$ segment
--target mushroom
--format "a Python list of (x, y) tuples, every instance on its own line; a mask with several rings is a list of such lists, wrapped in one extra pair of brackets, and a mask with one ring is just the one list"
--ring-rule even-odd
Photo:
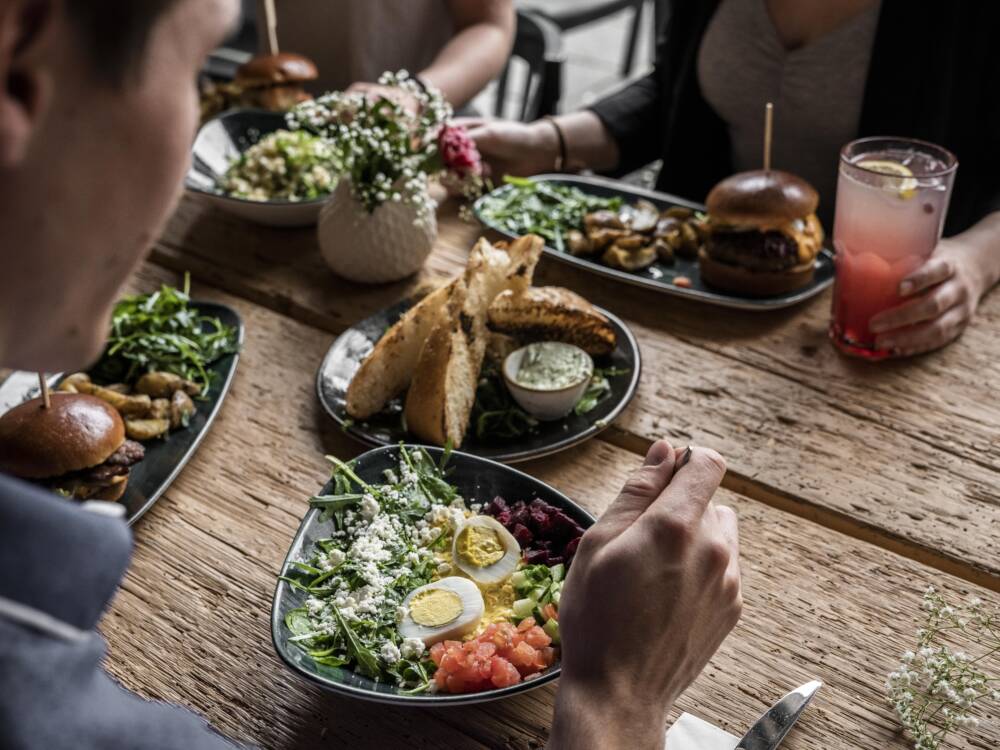
[(617, 212), (606, 209), (602, 209), (585, 215), (584, 220), (584, 224), (589, 233), (590, 229), (605, 228), (624, 230), (628, 228), (622, 219), (621, 215)]
[(666, 242), (661, 238), (657, 238), (654, 242), (653, 246), (661, 262), (672, 264), (675, 262), (675, 255), (674, 250), (671, 245)]
[(152, 419), (169, 419), (171, 415), (171, 400), (164, 398), (158, 398), (153, 400), (147, 416)]
[(692, 209), (681, 206), (672, 206), (663, 212), (662, 216), (684, 220), (688, 220), (694, 216), (694, 212)]
[(647, 268), (657, 260), (657, 253), (653, 246), (647, 246), (631, 251), (617, 245), (613, 245), (605, 251), (602, 257), (603, 262), (609, 266), (628, 271), (637, 271)]
[(585, 256), (593, 254), (595, 249), (589, 239), (579, 230), (573, 229), (566, 234), (567, 246), (571, 254), (575, 256)]
[(659, 209), (653, 204), (648, 201), (640, 200), (635, 205), (631, 220), (631, 228), (635, 232), (647, 234), (653, 231), (656, 226), (660, 216)]
[(595, 252), (602, 250), (615, 242), (619, 239), (627, 235), (627, 231), (620, 229), (596, 228), (592, 229), (588, 229), (587, 236)]

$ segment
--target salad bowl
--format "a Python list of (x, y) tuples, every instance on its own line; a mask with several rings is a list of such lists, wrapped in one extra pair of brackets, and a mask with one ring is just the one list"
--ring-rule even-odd
[(226, 194), (220, 187), (220, 182), (235, 159), (265, 136), (287, 127), (284, 114), (250, 109), (229, 111), (205, 123), (198, 132), (192, 150), (192, 162), (185, 179), (186, 189), (203, 197), (206, 202), (226, 212), (258, 224), (277, 227), (304, 227), (316, 225), (321, 209), (329, 201), (329, 196), (309, 201), (291, 201), (287, 200), (255, 201)]
[[(317, 541), (329, 537), (334, 528), (332, 520), (324, 519), (321, 509), (312, 508), (304, 517), (286, 556), (273, 599), (271, 623), (273, 644), (281, 660), (301, 678), (331, 692), (368, 701), (390, 704), (430, 707), (450, 706), (494, 701), (516, 695), (555, 681), (561, 672), (558, 659), (545, 670), (511, 686), (470, 693), (451, 694), (442, 692), (413, 694), (387, 682), (378, 682), (348, 668), (318, 663), (292, 640), (294, 636), (286, 621), (288, 614), (304, 605), (306, 596), (286, 580), (297, 563), (305, 559)], [(487, 459), (453, 451), (447, 458), (447, 480), (467, 502), (488, 503), (498, 496), (512, 500), (537, 498), (560, 510), (583, 528), (589, 528), (596, 520), (592, 515), (561, 493), (544, 483), (510, 467)], [(397, 470), (401, 450), (414, 450), (414, 446), (399, 445), (376, 448), (363, 454), (349, 465), (361, 481), (373, 484), (382, 483), (386, 470)], [(444, 448), (421, 447), (434, 462), (440, 462), (445, 454)], [(331, 481), (320, 494), (328, 495), (335, 491)]]

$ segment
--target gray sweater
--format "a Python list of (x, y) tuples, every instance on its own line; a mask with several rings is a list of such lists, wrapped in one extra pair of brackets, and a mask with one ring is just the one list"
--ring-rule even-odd
[(127, 569), (132, 537), (122, 521), (94, 514), (34, 486), (0, 475), (0, 750), (148, 750), (174, 748), (189, 750), (231, 750), (236, 746), (215, 733), (204, 720), (191, 713), (163, 703), (147, 701), (125, 690), (104, 672), (101, 665), (105, 655), (104, 641), (93, 629)]

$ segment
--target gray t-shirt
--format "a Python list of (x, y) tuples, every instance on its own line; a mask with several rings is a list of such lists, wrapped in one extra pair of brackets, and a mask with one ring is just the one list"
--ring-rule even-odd
[(126, 571), (131, 549), (131, 535), (122, 521), (91, 513), (40, 488), (0, 474), (0, 749), (11, 750), (232, 750), (237, 746), (218, 735), (199, 716), (167, 704), (144, 700), (121, 687), (101, 669), (106, 650), (104, 640), (93, 630)]
[(818, 213), (827, 230), (831, 230), (840, 148), (857, 136), (864, 91), (880, 7), (879, 2), (827, 34), (796, 50), (786, 50), (770, 17), (765, 0), (722, 0), (702, 39), (697, 62), (699, 84), (707, 102), (727, 124), (732, 145), (732, 161), (737, 172), (762, 168), (765, 103), (774, 103), (772, 166), (798, 175), (816, 187), (821, 199)]

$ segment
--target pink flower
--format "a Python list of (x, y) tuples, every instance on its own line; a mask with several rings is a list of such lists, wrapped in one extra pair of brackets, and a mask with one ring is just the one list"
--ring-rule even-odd
[(463, 178), (470, 176), (481, 176), (483, 171), (483, 163), (475, 143), (469, 136), (464, 127), (459, 126), (445, 125), (442, 129), (438, 139), (438, 148), (445, 168), (454, 172), (459, 176)]

